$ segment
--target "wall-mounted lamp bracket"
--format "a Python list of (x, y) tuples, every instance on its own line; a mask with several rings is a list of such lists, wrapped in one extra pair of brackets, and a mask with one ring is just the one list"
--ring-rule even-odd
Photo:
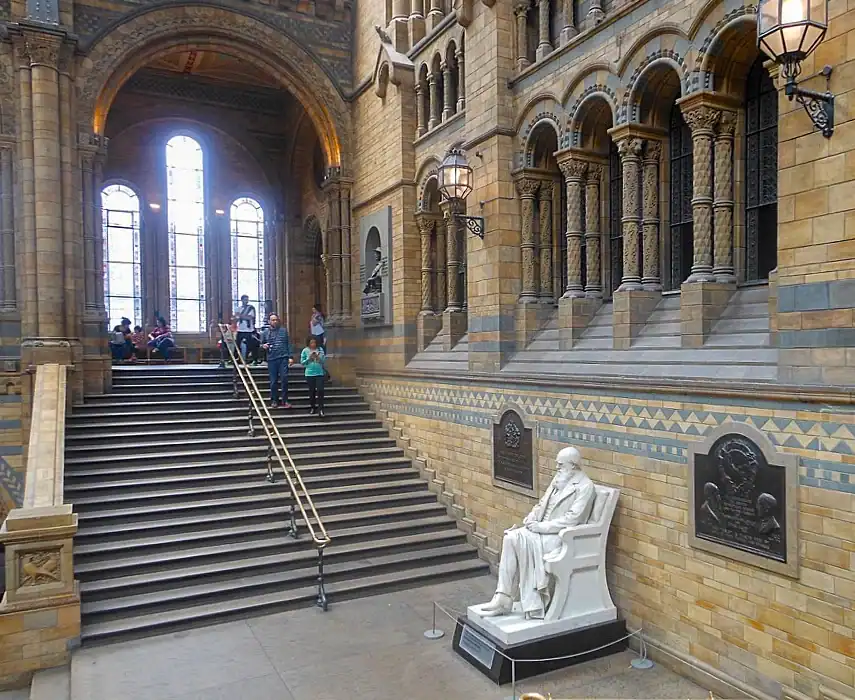
[(457, 214), (456, 216), (457, 220), (463, 222), (469, 231), (480, 238), (482, 241), (484, 238), (484, 217), (476, 217)]
[[(812, 122), (827, 139), (832, 136), (834, 128), (834, 94), (829, 90), (821, 92), (800, 88), (796, 81), (797, 72), (789, 72), (785, 86), (785, 93), (790, 100), (795, 100), (802, 105)], [(820, 74), (826, 77), (828, 87), (832, 70), (831, 66), (825, 65)]]

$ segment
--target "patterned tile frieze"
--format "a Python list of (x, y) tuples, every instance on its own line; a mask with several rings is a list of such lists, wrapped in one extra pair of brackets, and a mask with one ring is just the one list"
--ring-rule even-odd
[(747, 407), (740, 411), (735, 406), (721, 407), (711, 404), (703, 409), (697, 403), (668, 406), (659, 401), (621, 403), (617, 398), (556, 395), (544, 393), (473, 389), (465, 387), (385, 380), (366, 380), (365, 385), (381, 396), (384, 408), (397, 413), (488, 429), (497, 409), (511, 401), (537, 420), (539, 438), (648, 457), (678, 463), (687, 463), (686, 448), (688, 442), (701, 439), (707, 432), (726, 422), (744, 423), (765, 432), (775, 444), (802, 457), (800, 480), (803, 485), (855, 493), (855, 421), (849, 421), (846, 414), (828, 414), (841, 420), (823, 420), (821, 411), (816, 412), (817, 418), (807, 418), (803, 412), (760, 410)]

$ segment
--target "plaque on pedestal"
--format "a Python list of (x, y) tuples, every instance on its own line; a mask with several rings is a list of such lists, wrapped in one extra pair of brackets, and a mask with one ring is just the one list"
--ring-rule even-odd
[(492, 469), (494, 485), (528, 495), (537, 496), (537, 489), (534, 453), (534, 427), (524, 417), (522, 410), (512, 405), (506, 405), (498, 413), (493, 425), (492, 448)]
[(689, 450), (690, 500), (690, 545), (752, 565), (790, 576), (798, 576), (797, 516), (798, 512), (797, 457), (777, 450), (763, 433), (746, 424), (724, 424), (708, 435), (703, 443), (692, 445)]

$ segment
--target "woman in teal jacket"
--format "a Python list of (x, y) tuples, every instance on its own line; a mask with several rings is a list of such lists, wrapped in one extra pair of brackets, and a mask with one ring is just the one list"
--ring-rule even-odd
[(301, 363), (304, 367), (305, 375), (308, 384), (311, 410), (311, 414), (319, 413), (320, 417), (324, 417), (324, 392), (325, 354), (323, 349), (318, 346), (318, 342), (316, 336), (309, 336), (306, 345), (301, 354)]

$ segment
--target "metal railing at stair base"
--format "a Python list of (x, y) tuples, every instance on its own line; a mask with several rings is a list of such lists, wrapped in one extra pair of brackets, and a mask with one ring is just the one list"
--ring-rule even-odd
[(324, 584), (324, 550), (331, 540), (310, 495), (279, 430), (237, 345), (231, 329), (225, 324), (218, 324), (222, 341), (227, 350), (233, 366), (233, 396), (239, 399), (239, 385), (242, 384), (249, 400), (249, 436), (254, 438), (255, 432), (253, 416), (257, 417), (268, 439), (267, 466), (267, 481), (275, 483), (273, 464), (274, 458), (278, 463), (290, 488), (292, 499), (290, 514), (289, 534), (296, 539), (298, 535), (295, 506), (299, 511), (312, 539), (318, 554), (318, 591), (316, 605), (325, 611), (329, 606)]

